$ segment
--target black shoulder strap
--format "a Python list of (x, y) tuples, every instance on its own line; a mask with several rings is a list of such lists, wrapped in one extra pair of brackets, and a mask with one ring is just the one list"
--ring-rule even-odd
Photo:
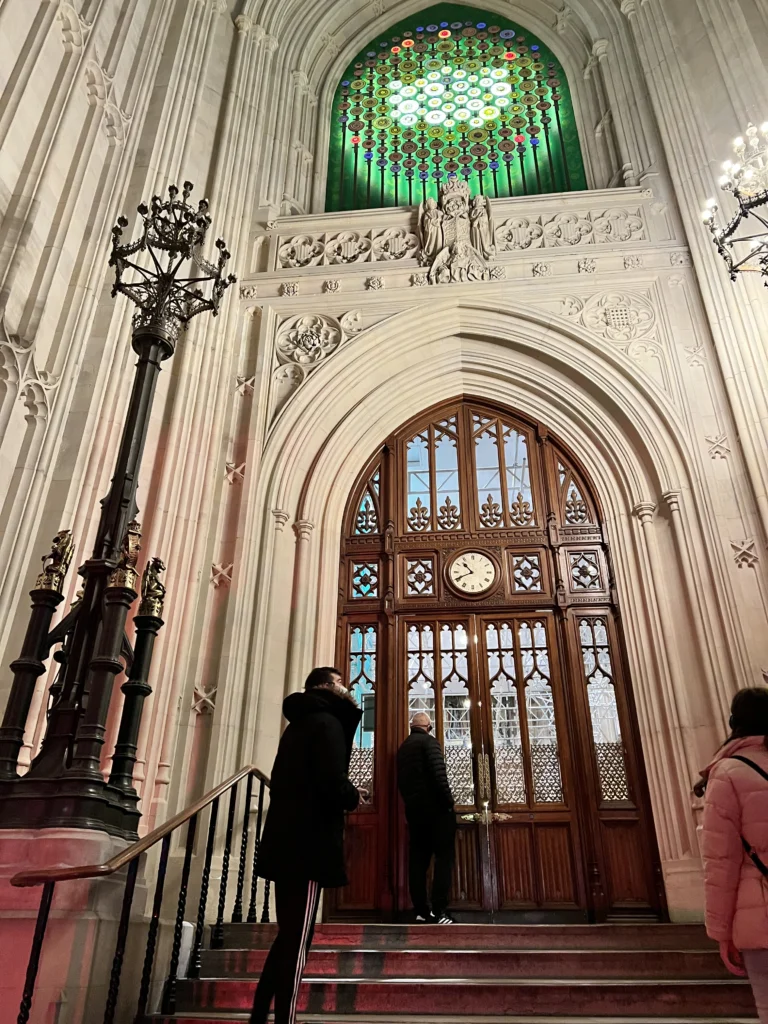
[[(743, 848), (763, 877), (768, 878), (768, 868), (751, 846), (744, 836), (740, 836)], [(739, 761), (750, 767), (768, 782), (768, 773), (755, 763), (748, 758), (738, 755), (733, 755), (730, 759)]]
[(768, 772), (767, 772), (753, 761), (740, 755), (733, 755), (730, 759), (738, 761), (750, 767), (767, 781), (768, 781)]

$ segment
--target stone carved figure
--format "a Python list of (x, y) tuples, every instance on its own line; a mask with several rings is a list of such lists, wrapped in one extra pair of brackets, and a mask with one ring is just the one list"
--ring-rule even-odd
[(162, 560), (157, 557), (153, 557), (146, 567), (142, 578), (141, 591), (141, 602), (138, 614), (144, 615), (161, 616), (166, 593), (166, 589), (159, 577), (159, 573), (165, 571), (166, 567)]
[(478, 197), (482, 202), (470, 206), (469, 188), (465, 182), (452, 178), (440, 187), (439, 203), (430, 198), (419, 207), (419, 230), (422, 251), (421, 264), (429, 267), (428, 280), (431, 285), (454, 281), (489, 280), (491, 276), (486, 260), (495, 253), (490, 205), (483, 197)]
[(442, 210), (438, 208), (436, 201), (430, 197), (425, 204), (420, 204), (419, 219), (419, 226), (422, 243), (422, 262), (434, 260), (437, 254), (443, 248), (442, 237), (442, 225), (443, 215)]
[(43, 571), (37, 578), (36, 588), (61, 592), (64, 580), (74, 553), (74, 540), (69, 530), (60, 530), (53, 539), (51, 551), (42, 557)]
[(491, 204), (487, 196), (476, 195), (472, 200), (469, 213), (470, 223), (470, 240), (473, 247), (486, 261), (495, 257), (496, 249), (494, 241), (495, 233)]

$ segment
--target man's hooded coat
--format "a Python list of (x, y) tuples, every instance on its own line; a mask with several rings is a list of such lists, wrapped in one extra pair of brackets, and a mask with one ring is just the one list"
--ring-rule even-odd
[(363, 714), (351, 697), (326, 688), (315, 689), (289, 695), (283, 703), (283, 713), (289, 724), (282, 736), (272, 771), (269, 808), (260, 845), (257, 866), (259, 876), (278, 881), (283, 878), (305, 878), (317, 882), (323, 887), (339, 887), (347, 884), (343, 849), (344, 815), (358, 807), (359, 793), (347, 776), (354, 736)]

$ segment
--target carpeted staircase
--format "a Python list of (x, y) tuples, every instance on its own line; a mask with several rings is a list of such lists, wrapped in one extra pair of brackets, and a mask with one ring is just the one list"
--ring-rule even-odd
[[(317, 930), (300, 997), (300, 1017), (309, 1020), (404, 1024), (412, 1018), (451, 1022), (460, 1020), (579, 1024), (590, 1020), (631, 1022), (755, 1022), (756, 1016), (750, 988), (724, 971), (715, 948), (700, 927), (633, 923), (592, 926), (480, 926), (320, 925)], [(225, 927), (224, 949), (204, 951), (200, 980), (185, 980), (178, 983), (177, 1012), (174, 1017), (151, 1017), (146, 1020), (202, 1024), (246, 1019), (259, 971), (275, 931), (274, 926), (235, 924)]]

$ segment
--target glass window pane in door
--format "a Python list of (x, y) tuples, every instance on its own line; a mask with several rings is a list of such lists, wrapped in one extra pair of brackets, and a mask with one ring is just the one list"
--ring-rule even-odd
[(349, 679), (351, 692), (363, 710), (363, 716), (354, 737), (349, 776), (355, 785), (373, 792), (374, 760), (377, 645), (377, 624), (352, 625), (350, 630)]
[(518, 630), (524, 685), (534, 791), (534, 803), (560, 803), (564, 800), (560, 767), (553, 692), (551, 687), (549, 657), (546, 630), (542, 621), (521, 622)]
[(483, 528), (492, 528), (504, 525), (504, 517), (497, 421), (473, 416), (477, 495), (480, 523)]
[(606, 801), (626, 801), (630, 799), (623, 742), (621, 736), (620, 726), (606, 624), (604, 618), (582, 618), (579, 623), (579, 632), (593, 732), (593, 738), (602, 799)]
[(408, 692), (409, 710), (409, 720), (418, 712), (426, 712), (434, 723), (435, 715), (434, 665), (434, 630), (430, 624), (414, 625), (409, 626), (407, 637)]
[(490, 691), (497, 804), (523, 804), (527, 802), (514, 652), (514, 633), (509, 623), (489, 623), (486, 628), (486, 650)]
[(470, 716), (470, 702), (468, 684), (468, 636), (465, 626), (461, 624), (451, 625), (443, 624), (440, 629), (440, 652), (444, 750), (449, 781), (456, 803), (465, 806), (474, 806), (475, 796), (472, 763), (472, 746)]
[(408, 496), (406, 512), (406, 520), (409, 531), (420, 532), (429, 530), (431, 525), (431, 498), (430, 475), (429, 440), (428, 431), (424, 431), (411, 439), (407, 446), (407, 490)]
[(454, 530), (461, 526), (458, 453), (457, 447), (456, 420), (455, 416), (435, 425), (435, 446), (434, 450), (437, 505), (437, 524), (439, 530)]
[(510, 521), (513, 526), (526, 526), (534, 521), (533, 499), (527, 443), (525, 436), (510, 426), (503, 426), (504, 450), (508, 499), (510, 504)]

